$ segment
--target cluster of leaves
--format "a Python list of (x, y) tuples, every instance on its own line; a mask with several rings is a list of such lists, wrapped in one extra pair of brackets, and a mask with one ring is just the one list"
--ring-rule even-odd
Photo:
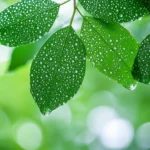
[[(84, 16), (79, 10), (76, 4), (76, 0), (74, 0), (74, 11), (69, 25), (66, 27), (59, 30), (50, 37), (45, 43), (36, 55), (32, 63), (30, 76), (31, 92), (42, 113), (44, 114), (53, 110), (64, 103), (66, 103), (78, 90), (82, 83), (85, 74), (86, 66), (86, 60), (90, 61), (94, 67), (98, 69), (102, 73), (114, 80), (128, 89), (134, 89), (138, 81), (148, 84), (150, 81), (150, 35), (139, 44), (137, 42), (124, 27), (122, 27), (120, 23), (132, 21), (149, 14), (150, 10), (150, 1), (148, 0), (90, 0), (79, 0), (82, 7), (92, 16)], [(35, 42), (43, 36), (49, 31), (56, 19), (59, 11), (60, 6), (70, 1), (70, 0), (59, 5), (51, 0), (23, 0), (11, 6), (0, 13), (0, 43), (4, 45), (16, 47), (29, 43)], [(73, 29), (72, 24), (76, 11), (83, 17), (83, 23), (81, 29), (80, 38)], [(32, 50), (32, 45), (30, 45), (30, 46)]]

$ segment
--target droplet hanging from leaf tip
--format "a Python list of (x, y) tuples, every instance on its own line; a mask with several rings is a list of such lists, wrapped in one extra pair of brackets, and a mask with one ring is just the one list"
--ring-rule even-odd
[(49, 116), (50, 115), (52, 111), (49, 109), (44, 113), (45, 116)]
[(135, 90), (137, 86), (137, 84), (131, 84), (129, 88), (129, 90)]

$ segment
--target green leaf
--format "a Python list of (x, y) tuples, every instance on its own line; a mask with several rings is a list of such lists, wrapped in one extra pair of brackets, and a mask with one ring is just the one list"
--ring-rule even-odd
[(148, 84), (150, 83), (150, 35), (145, 38), (147, 39), (144, 39), (140, 45), (138, 54), (135, 60), (135, 61), (132, 73), (133, 73), (134, 78), (140, 82)]
[(150, 0), (141, 0), (141, 1), (148, 10), (150, 13)]
[(42, 113), (44, 114), (53, 110), (64, 103), (66, 103), (78, 90), (83, 80), (85, 72), (86, 59), (85, 58), (86, 55), (85, 48), (82, 42), (78, 37), (72, 27), (68, 26), (68, 27), (62, 29), (58, 31), (46, 42), (37, 55), (32, 64), (31, 69), (30, 80), (31, 88), (31, 92)]
[(148, 13), (147, 9), (144, 6), (139, 0), (79, 0), (82, 5), (93, 17), (107, 20), (112, 21), (118, 22), (120, 23), (124, 22), (128, 22), (132, 20), (138, 19), (138, 18), (143, 16)]
[(41, 39), (38, 41), (34, 43), (24, 45), (14, 48), (13, 52), (12, 52), (10, 64), (8, 68), (8, 71), (12, 71), (24, 65), (34, 57), (35, 55), (40, 49), (43, 45), (43, 43), (45, 43), (48, 38), (48, 35), (45, 36)]
[(15, 4), (6, 9), (2, 12), (0, 14), (0, 43), (4, 45), (14, 46), (18, 46), (29, 43), (33, 42), (40, 38), (46, 33), (47, 33), (53, 24), (55, 20), (58, 13), (59, 7), (59, 5), (55, 3), (50, 0), (22, 0), (22, 1)]
[(105, 22), (101, 20), (92, 18), (93, 17), (84, 17), (83, 23), (81, 31), (81, 37), (85, 45), (87, 53), (87, 56), (90, 62), (101, 72), (107, 76), (121, 84), (125, 87), (129, 89), (133, 89), (133, 88), (136, 83), (133, 78), (131, 72), (135, 57), (136, 57), (138, 46), (137, 42), (134, 39), (127, 30), (117, 23), (111, 23)]

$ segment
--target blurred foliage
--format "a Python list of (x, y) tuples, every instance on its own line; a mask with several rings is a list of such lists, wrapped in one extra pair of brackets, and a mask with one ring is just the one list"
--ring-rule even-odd
[(23, 65), (24, 65), (35, 56), (35, 54), (39, 51), (43, 44), (44, 43), (46, 42), (49, 36), (48, 34), (43, 37), (43, 38), (36, 42), (31, 44), (27, 44), (19, 47), (14, 48), (11, 56), (11, 61), (9, 66), (8, 71), (12, 71)]
[[(46, 150), (111, 150), (106, 146), (105, 146), (101, 136), (101, 138), (90, 130), (95, 128), (89, 128), (89, 124), (96, 124), (96, 122), (88, 121), (92, 112), (98, 108), (108, 107), (108, 109), (105, 113), (96, 113), (93, 118), (99, 118), (96, 120), (104, 120), (109, 122), (111, 120), (110, 116), (114, 113), (108, 113), (112, 108), (116, 113), (118, 118), (126, 119), (134, 127), (134, 138), (122, 149), (131, 150), (141, 150), (150, 148), (150, 135), (150, 128), (146, 128), (145, 133), (141, 138), (143, 139), (137, 138), (141, 131), (143, 124), (150, 122), (150, 85), (139, 84), (137, 88), (133, 91), (129, 91), (107, 78), (96, 70), (87, 62), (87, 67), (85, 79), (77, 95), (65, 105), (57, 109), (47, 116), (42, 116), (30, 93), (29, 76), (31, 60), (34, 54), (38, 50), (41, 45), (38, 42), (34, 44), (16, 48), (14, 51), (18, 51), (17, 54), (12, 53), (12, 59), (6, 62), (0, 63), (0, 137), (0, 150), (21, 150), (25, 149)], [(138, 41), (140, 43), (150, 32), (150, 17), (145, 17), (140, 20), (126, 24), (123, 24)], [(98, 129), (105, 127), (104, 121), (100, 123)], [(4, 1), (0, 0), (0, 4), (8, 1), (8, 5), (14, 1), (10, 0)], [(122, 134), (124, 138), (126, 132), (122, 129)], [(13, 72), (7, 72), (6, 69), (10, 70), (15, 69)], [(117, 136), (112, 131), (113, 139)], [(144, 146), (137, 140), (140, 139), (142, 143), (146, 143)], [(108, 139), (107, 143), (108, 145), (112, 142)], [(12, 69), (10, 69), (9, 65), (13, 65)], [(33, 49), (30, 51), (30, 46)], [(22, 56), (27, 56), (26, 58)], [(26, 52), (28, 52), (28, 56)]]

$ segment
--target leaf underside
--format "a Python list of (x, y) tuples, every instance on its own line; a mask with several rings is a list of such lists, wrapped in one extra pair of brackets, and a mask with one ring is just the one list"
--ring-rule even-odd
[(55, 3), (50, 0), (23, 0), (20, 2), (16, 3), (16, 4), (9, 7), (2, 12), (0, 14), (0, 43), (4, 45), (14, 46), (14, 47), (33, 42), (37, 40), (42, 37), (45, 33), (47, 33), (53, 24), (57, 16), (59, 8), (59, 5)]
[(134, 78), (140, 82), (147, 84), (149, 84), (150, 82), (150, 35), (145, 38), (147, 39), (144, 39), (140, 45), (138, 54), (135, 60), (135, 61), (132, 73), (133, 73)]
[(101, 20), (92, 18), (93, 17), (85, 17), (83, 21), (83, 23), (81, 31), (81, 37), (83, 41), (86, 48), (87, 56), (87, 57), (92, 64), (101, 72), (107, 76), (121, 84), (128, 89), (132, 89), (136, 83), (136, 82), (133, 78), (131, 72), (135, 57), (136, 57), (137, 53), (138, 45), (137, 43), (129, 33), (129, 32), (120, 25), (117, 23), (111, 23), (105, 22)]
[(140, 1), (141, 0), (79, 0), (80, 2), (87, 12), (89, 12), (93, 17), (107, 20), (111, 21), (120, 22), (118, 23), (127, 22), (140, 18), (139, 17), (145, 16), (143, 15), (148, 14), (148, 12), (146, 8), (144, 6)]
[(74, 96), (82, 83), (84, 76), (85, 72), (86, 58), (85, 60), (86, 54), (85, 49), (83, 44), (76, 34), (72, 27), (68, 26), (68, 27), (62, 29), (58, 31), (46, 42), (37, 55), (32, 64), (31, 69), (30, 80), (31, 88), (31, 92), (42, 113), (44, 114), (53, 110), (64, 103), (66, 103), (70, 98)]

